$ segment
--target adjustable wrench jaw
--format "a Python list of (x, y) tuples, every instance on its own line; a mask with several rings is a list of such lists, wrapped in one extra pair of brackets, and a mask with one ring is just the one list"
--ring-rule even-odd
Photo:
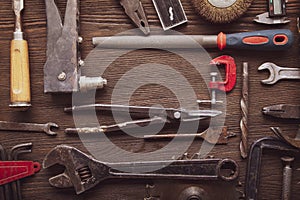
[[(77, 194), (79, 194), (93, 187), (98, 184), (102, 178), (98, 176), (103, 176), (102, 179), (105, 179), (105, 173), (100, 174), (92, 169), (99, 169), (100, 167), (100, 163), (95, 160), (91, 157), (76, 149), (65, 145), (59, 145), (49, 152), (46, 156), (43, 162), (43, 169), (48, 168), (57, 164), (65, 166), (65, 169), (64, 173), (60, 174), (49, 179), (49, 182), (51, 186), (59, 188), (68, 188), (73, 186)], [(103, 164), (102, 167), (106, 167)]]

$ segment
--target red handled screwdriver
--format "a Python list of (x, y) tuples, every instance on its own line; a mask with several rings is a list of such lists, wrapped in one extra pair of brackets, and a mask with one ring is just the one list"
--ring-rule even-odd
[(125, 49), (139, 49), (144, 48), (167, 49), (190, 49), (199, 48), (199, 44), (200, 45), (205, 48), (218, 48), (221, 50), (225, 48), (230, 49), (237, 49), (260, 50), (285, 50), (292, 46), (293, 40), (293, 35), (291, 31), (287, 29), (275, 29), (271, 30), (266, 30), (251, 32), (246, 32), (230, 34), (219, 33), (218, 35), (162, 35), (140, 36), (125, 36), (103, 37), (93, 37), (93, 45), (99, 45), (100, 48)]

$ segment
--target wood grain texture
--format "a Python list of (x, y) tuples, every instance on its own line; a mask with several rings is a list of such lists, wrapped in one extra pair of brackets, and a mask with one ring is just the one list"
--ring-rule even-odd
[[(251, 22), (255, 16), (267, 10), (266, 0), (255, 0), (248, 10), (240, 19), (233, 23), (224, 25), (214, 25), (207, 22), (198, 16), (189, 0), (181, 0), (187, 15), (188, 23), (174, 29), (183, 34), (216, 34), (220, 32), (229, 33), (276, 28), (289, 28), (295, 35), (295, 41), (292, 48), (288, 51), (282, 52), (262, 52), (226, 50), (222, 52), (215, 50), (209, 50), (209, 56), (213, 58), (223, 54), (228, 54), (235, 58), (237, 65), (237, 81), (235, 89), (226, 95), (226, 123), (230, 131), (240, 134), (239, 123), (241, 116), (239, 101), (241, 96), (242, 82), (242, 62), (249, 62), (249, 144), (262, 136), (272, 135), (269, 126), (280, 126), (283, 130), (291, 135), (295, 135), (299, 121), (282, 121), (261, 115), (261, 108), (268, 105), (284, 103), (298, 104), (300, 100), (298, 81), (282, 81), (273, 86), (262, 85), (260, 81), (268, 76), (268, 72), (257, 72), (258, 66), (264, 62), (270, 61), (282, 66), (293, 67), (299, 67), (299, 42), (296, 25), (296, 18), (300, 13), (300, 2), (296, 0), (290, 0), (287, 4), (287, 12), (291, 22), (287, 25), (272, 27)], [(25, 8), (23, 18), (23, 26), (25, 37), (29, 44), (32, 108), (26, 112), (16, 112), (8, 108), (10, 101), (9, 95), (10, 53), (10, 44), (14, 27), (14, 17), (10, 1), (0, 1), (0, 98), (1, 102), (0, 113), (0, 120), (24, 122), (57, 122), (60, 126), (58, 137), (49, 137), (41, 133), (30, 133), (0, 132), (0, 143), (7, 149), (19, 143), (34, 142), (33, 153), (22, 156), (22, 158), (41, 162), (49, 150), (59, 144), (66, 144), (74, 146), (84, 151), (87, 151), (78, 137), (65, 135), (63, 129), (74, 126), (74, 120), (72, 116), (63, 112), (63, 107), (72, 105), (72, 94), (51, 95), (43, 93), (43, 67), (46, 60), (46, 24), (45, 5), (43, 0), (25, 0)], [(189, 82), (198, 98), (205, 99), (210, 98), (204, 81), (208, 76), (209, 69), (204, 67), (202, 78), (191, 64), (173, 53), (160, 50), (139, 50), (126, 53), (114, 60), (102, 74), (109, 82), (106, 88), (96, 93), (96, 102), (103, 103), (110, 103), (114, 88), (120, 78), (131, 70), (142, 65), (158, 64), (170, 66), (184, 77)], [(142, 199), (144, 195), (145, 181), (135, 180), (118, 180), (108, 181), (79, 196), (75, 195), (73, 189), (59, 189), (50, 187), (47, 180), (51, 176), (56, 175), (60, 170), (43, 170), (35, 176), (22, 180), (22, 192), (24, 200), (35, 199), (78, 199), (108, 199)], [(85, 39), (81, 47), (83, 58), (89, 58), (93, 49), (91, 38), (97, 36), (112, 36), (134, 28), (117, 0), (85, 0), (80, 2), (81, 36)], [(266, 152), (263, 159), (261, 183), (259, 194), (260, 199), (279, 199), (281, 195), (281, 183), (282, 165), (278, 153)], [(180, 101), (171, 90), (156, 84), (151, 84), (137, 89), (130, 98), (130, 103), (134, 105), (146, 105), (159, 104), (170, 107), (178, 107)], [(132, 152), (145, 152), (154, 151), (165, 146), (167, 141), (145, 143), (142, 139), (130, 137), (124, 134), (118, 133), (110, 136), (111, 141), (120, 148)], [(240, 158), (239, 147), (240, 137), (231, 139), (229, 144), (225, 146), (215, 146), (209, 154), (217, 158), (231, 158), (237, 160), (240, 166), (241, 173), (239, 179), (244, 186), (246, 168), (246, 161)], [(110, 61), (110, 55), (115, 55), (115, 51), (106, 50), (103, 55), (96, 58), (87, 59), (87, 67), (83, 69), (83, 74), (94, 76), (96, 72), (89, 68), (89, 62), (102, 66)], [(142, 0), (149, 22), (150, 28), (161, 27), (151, 0)], [(300, 178), (299, 171), (295, 171), (293, 179), (293, 199), (297, 199), (300, 194), (299, 184)], [(153, 83), (159, 83), (160, 71), (153, 71), (153, 74), (144, 74), (149, 79), (153, 78)], [(196, 140), (189, 149), (190, 153), (198, 152), (202, 141)], [(185, 90), (184, 84), (177, 81), (177, 76), (168, 79), (180, 89)], [(104, 115), (98, 118), (105, 124), (113, 123), (112, 117)], [(58, 7), (64, 12), (67, 0), (57, 0)], [(115, 96), (119, 103), (126, 102), (121, 93)], [(181, 99), (187, 103), (193, 100), (189, 94)], [(201, 56), (203, 53), (189, 52), (193, 56)], [(300, 163), (297, 159), (293, 168), (299, 168)], [(103, 154), (111, 157), (111, 153), (107, 150)], [(204, 59), (199, 65), (208, 65)], [(133, 76), (131, 82), (139, 82)], [(87, 97), (94, 97), (93, 93), (88, 93)], [(98, 67), (100, 74), (104, 68)], [(169, 132), (176, 131), (171, 128)]]
[(11, 80), (10, 84), (11, 88), (11, 104), (18, 104), (23, 103), (30, 104), (30, 81), (29, 62), (28, 45), (26, 40), (12, 40), (11, 45), (11, 76)]

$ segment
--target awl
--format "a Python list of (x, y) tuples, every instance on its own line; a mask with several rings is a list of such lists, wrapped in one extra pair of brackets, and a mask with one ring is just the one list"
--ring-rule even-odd
[(23, 108), (21, 109), (27, 108), (31, 106), (30, 101), (31, 101), (30, 92), (30, 84), (29, 63), (28, 46), (27, 41), (23, 39), (23, 34), (21, 26), (21, 12), (24, 8), (24, 4), (23, 0), (13, 0), (13, 8), (15, 15), (15, 31), (13, 35), (13, 39), (11, 42), (11, 72), (10, 83), (11, 81), (10, 90), (11, 102), (10, 107)]
[(142, 36), (126, 36), (104, 37), (93, 37), (93, 45), (99, 45), (99, 48), (126, 49), (139, 49), (144, 48), (167, 49), (192, 49), (199, 48), (199, 44), (200, 45), (205, 48), (218, 48), (222, 51), (224, 48), (233, 49), (262, 50), (285, 50), (292, 46), (293, 39), (293, 35), (291, 31), (287, 29), (275, 29), (271, 30), (266, 30), (251, 32), (246, 32), (230, 34), (219, 33), (218, 35), (151, 35), (146, 37)]
[(264, 114), (275, 117), (279, 118), (288, 119), (300, 119), (300, 105), (281, 104), (280, 104), (278, 105), (274, 105), (266, 107), (263, 108), (262, 111)]

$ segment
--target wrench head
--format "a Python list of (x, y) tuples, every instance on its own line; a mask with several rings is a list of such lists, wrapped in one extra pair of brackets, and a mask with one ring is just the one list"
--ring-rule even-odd
[(269, 85), (274, 84), (279, 80), (278, 77), (278, 71), (279, 71), (278, 69), (279, 67), (273, 63), (268, 62), (266, 63), (265, 63), (260, 66), (259, 65), (258, 71), (267, 70), (268, 70), (270, 74), (269, 78), (261, 81), (263, 84), (267, 84)]
[(44, 132), (48, 135), (54, 136), (58, 134), (52, 130), (54, 129), (58, 129), (60, 127), (56, 124), (51, 122), (45, 124)]
[(64, 145), (59, 145), (50, 151), (46, 156), (43, 162), (43, 168), (48, 168), (54, 165), (59, 164), (65, 166), (65, 170), (64, 173), (60, 174), (49, 179), (50, 185), (60, 188), (67, 188), (73, 186), (77, 194), (79, 194), (95, 186), (99, 181), (95, 176), (95, 172), (91, 169), (97, 168), (97, 162), (91, 157), (73, 147), (68, 146)]

